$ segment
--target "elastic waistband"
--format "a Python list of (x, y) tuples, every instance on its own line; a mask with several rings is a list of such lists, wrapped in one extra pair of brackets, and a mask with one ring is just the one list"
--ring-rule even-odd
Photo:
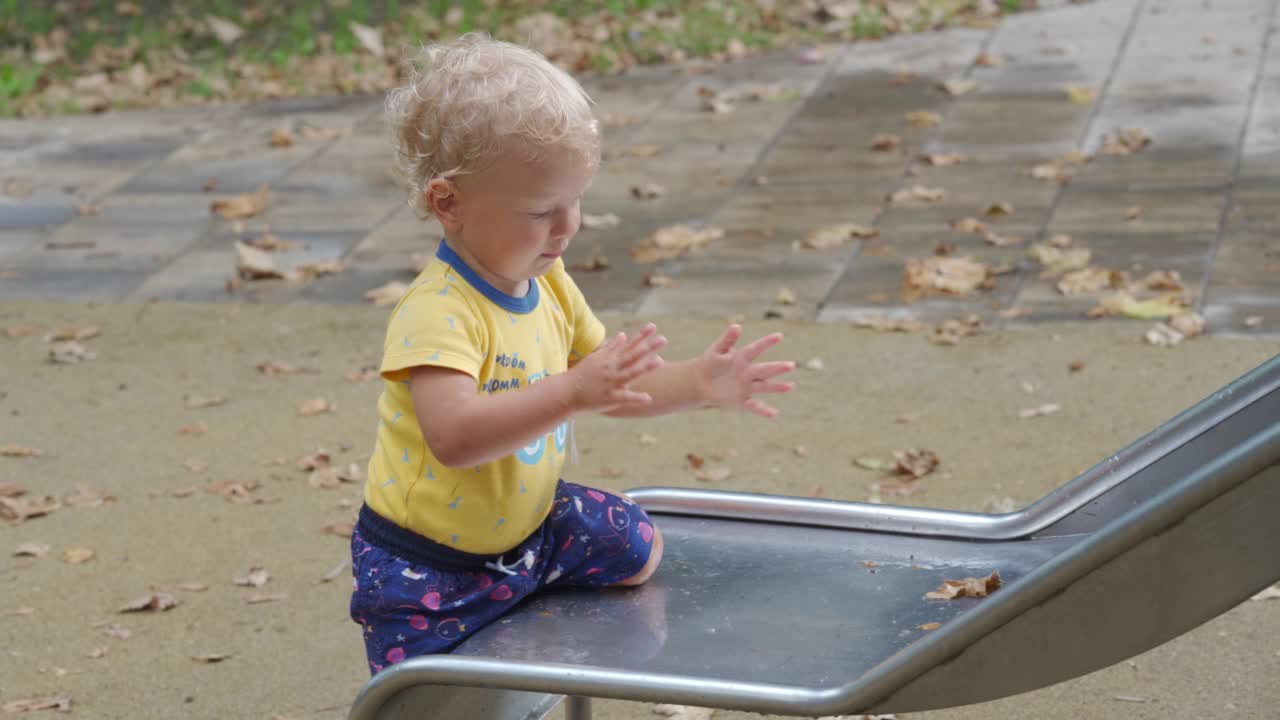
[(486, 564), (500, 559), (503, 555), (486, 555), (470, 553), (446, 546), (400, 526), (376, 513), (368, 506), (362, 503), (355, 528), (367, 542), (410, 562), (449, 570), (462, 571), (483, 569)]

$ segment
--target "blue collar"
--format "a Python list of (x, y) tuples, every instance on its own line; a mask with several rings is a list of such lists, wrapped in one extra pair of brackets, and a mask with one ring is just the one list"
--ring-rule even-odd
[(441, 239), (435, 256), (458, 272), (471, 285), (491, 301), (504, 309), (515, 313), (526, 314), (536, 309), (539, 301), (539, 291), (536, 279), (530, 279), (528, 292), (522, 297), (516, 297), (500, 291), (480, 276)]

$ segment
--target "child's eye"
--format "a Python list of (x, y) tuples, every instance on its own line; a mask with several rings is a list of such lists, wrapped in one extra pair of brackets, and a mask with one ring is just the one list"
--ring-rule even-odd
[(544, 219), (549, 217), (553, 214), (554, 210), (547, 210), (549, 211), (529, 213), (531, 216), (538, 219)]

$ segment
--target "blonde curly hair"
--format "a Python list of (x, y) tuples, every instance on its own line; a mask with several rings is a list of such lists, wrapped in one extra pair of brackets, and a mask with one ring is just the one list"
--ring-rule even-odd
[(388, 92), (385, 115), (397, 149), (397, 167), (408, 184), (409, 203), (421, 219), (431, 215), (425, 192), (433, 178), (449, 179), (481, 170), (494, 158), (499, 143), (506, 138), (522, 138), (534, 149), (555, 146), (573, 149), (593, 168), (599, 165), (601, 140), (599, 124), (591, 109), (592, 100), (575, 80), (536, 51), (471, 32), (448, 43), (427, 45), (409, 62), (407, 83)]

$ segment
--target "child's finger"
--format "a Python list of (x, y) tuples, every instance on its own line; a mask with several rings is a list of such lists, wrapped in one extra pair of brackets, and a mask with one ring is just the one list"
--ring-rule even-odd
[(615, 389), (610, 395), (610, 401), (616, 403), (623, 405), (645, 405), (652, 402), (652, 398), (650, 394), (621, 389)]
[(783, 340), (783, 336), (781, 332), (777, 332), (760, 338), (744, 348), (742, 351), (746, 359), (750, 362), (768, 349), (778, 344)]
[(642, 359), (655, 353), (665, 346), (667, 341), (664, 336), (659, 335), (650, 338), (645, 342), (635, 346), (623, 352), (619, 360), (619, 367), (623, 369), (627, 369), (631, 366), (641, 361)]
[(628, 352), (642, 343), (656, 332), (656, 326), (652, 323), (648, 323), (638, 332), (631, 336), (630, 340), (620, 348), (621, 352)]
[(618, 376), (618, 384), (625, 385), (631, 382), (642, 375), (657, 369), (663, 366), (665, 362), (662, 357), (654, 355), (647, 360), (648, 361), (636, 363), (623, 370), (622, 374)]
[(777, 410), (766, 404), (755, 399), (750, 399), (744, 405), (744, 407), (754, 413), (770, 419), (774, 417), (778, 414)]
[(713, 351), (721, 354), (730, 352), (742, 334), (742, 329), (740, 325), (736, 324), (731, 324), (725, 331), (720, 338), (718, 338), (712, 346)]
[(766, 380), (791, 371), (796, 367), (794, 361), (777, 361), (752, 365), (749, 373), (753, 380)]
[(751, 388), (751, 393), (783, 393), (791, 391), (794, 387), (794, 383), (788, 382), (770, 382), (761, 380), (754, 383)]

